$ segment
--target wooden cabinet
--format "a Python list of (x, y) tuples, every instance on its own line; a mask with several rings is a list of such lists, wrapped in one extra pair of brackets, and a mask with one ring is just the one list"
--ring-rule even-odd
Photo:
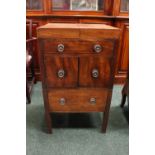
[[(104, 116), (102, 130), (104, 133), (106, 130), (109, 110), (112, 91), (114, 79), (114, 69), (116, 65), (116, 55), (117, 49), (114, 47), (117, 45), (120, 34), (120, 30), (114, 27), (101, 24), (71, 24), (51, 23), (37, 28), (37, 35), (39, 42), (40, 57), (42, 78), (43, 91), (44, 97), (45, 111), (48, 124), (48, 130), (51, 134), (52, 128), (50, 118), (50, 113), (55, 112), (104, 112)], [(64, 43), (64, 37), (66, 41)], [(68, 38), (70, 41), (69, 43)]]
[[(40, 80), (40, 68), (39, 57), (39, 53), (38, 49), (37, 42), (34, 42), (33, 46), (34, 46), (33, 54), (34, 60), (34, 65), (36, 77), (36, 80)], [(39, 22), (33, 21), (32, 24), (32, 37), (37, 37), (36, 32), (37, 27), (39, 27)], [(26, 23), (26, 39), (30, 38), (30, 37), (29, 34), (30, 36), (29, 29), (29, 23)]]
[(118, 83), (123, 83), (125, 80), (126, 79), (129, 65), (129, 26), (128, 21), (119, 21), (114, 24), (116, 24), (115, 26), (119, 27), (121, 30), (120, 42), (119, 43), (118, 50), (117, 63), (115, 73), (115, 82)]
[(26, 6), (28, 15), (29, 14), (53, 14), (62, 15), (62, 11), (63, 12), (68, 15), (83, 15), (87, 14), (87, 15), (91, 14), (102, 15), (110, 14), (110, 9), (111, 9), (113, 4), (113, 0), (26, 0)]
[[(36, 37), (36, 28), (40, 26), (44, 25), (48, 23), (71, 23), (100, 24), (104, 24), (108, 25), (115, 26), (121, 29), (121, 35), (119, 43), (119, 47), (117, 58), (117, 65), (115, 73), (115, 83), (124, 83), (126, 75), (128, 69), (129, 57), (129, 51), (127, 43), (128, 41), (128, 37), (127, 32), (129, 32), (129, 19), (128, 15), (129, 9), (129, 0), (90, 0), (90, 3), (87, 3), (87, 0), (84, 0), (83, 6), (82, 3), (83, 0), (58, 0), (60, 1), (54, 0), (27, 0), (27, 18), (34, 20), (33, 29), (33, 36)], [(40, 80), (40, 64), (38, 58), (38, 50), (36, 45), (35, 56), (35, 68), (37, 75), (37, 79)], [(54, 46), (59, 40), (55, 41), (57, 42), (52, 42), (52, 46), (50, 46), (50, 41), (45, 43), (47, 43), (46, 48), (50, 48), (52, 52), (56, 51), (57, 46)], [(69, 47), (64, 39), (62, 44), (65, 44), (65, 52), (70, 52), (70, 49), (73, 49), (74, 41), (70, 43)], [(84, 45), (87, 45), (89, 49), (90, 47), (89, 42), (81, 43), (81, 47), (87, 47)], [(76, 50), (77, 53), (83, 51)], [(77, 9), (79, 5), (81, 9)], [(54, 51), (52, 47), (56, 47)], [(77, 41), (76, 44), (80, 44)]]

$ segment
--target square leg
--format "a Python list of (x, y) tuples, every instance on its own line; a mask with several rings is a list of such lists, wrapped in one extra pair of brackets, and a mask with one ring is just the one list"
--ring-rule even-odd
[(47, 128), (48, 133), (51, 134), (52, 132), (52, 125), (50, 113), (46, 112), (45, 111), (45, 116)]
[(101, 131), (102, 133), (106, 133), (106, 131), (108, 123), (109, 115), (109, 111), (107, 111), (103, 113), (103, 118)]
[(107, 104), (105, 108), (105, 110), (103, 114), (103, 118), (101, 131), (102, 133), (106, 133), (107, 125), (108, 125), (109, 115), (111, 101), (112, 95), (112, 90), (111, 90), (108, 95), (107, 100)]

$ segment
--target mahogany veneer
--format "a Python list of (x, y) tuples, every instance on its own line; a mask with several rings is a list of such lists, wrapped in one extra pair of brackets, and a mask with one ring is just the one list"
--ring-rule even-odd
[(106, 132), (107, 125), (112, 93), (114, 78), (114, 74), (116, 63), (116, 57), (117, 45), (120, 34), (120, 30), (114, 27), (102, 24), (73, 24), (55, 23), (51, 23), (46, 25), (42, 26), (37, 29), (37, 35), (39, 43), (40, 59), (42, 79), (43, 92), (45, 109), (45, 114), (49, 133), (53, 132), (52, 131), (52, 127), (50, 113), (54, 113), (69, 112), (73, 113), (76, 112), (103, 112), (104, 114), (102, 126), (102, 132)]

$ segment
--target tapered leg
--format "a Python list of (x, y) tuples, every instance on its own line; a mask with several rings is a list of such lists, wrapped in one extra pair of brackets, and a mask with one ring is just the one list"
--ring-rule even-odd
[(36, 78), (34, 66), (34, 61), (32, 60), (31, 66), (32, 78), (34, 82), (35, 85), (37, 83)]
[(28, 82), (26, 80), (26, 96), (28, 103), (31, 103), (31, 99), (29, 90), (28, 86)]
[(126, 94), (124, 94), (123, 96), (122, 94), (122, 99), (120, 107), (123, 108), (126, 100)]
[(124, 86), (122, 90), (122, 98), (120, 107), (123, 108), (126, 101), (126, 97), (128, 96), (129, 92), (129, 84), (128, 79), (127, 79)]
[(105, 111), (107, 112), (104, 112), (103, 117), (102, 127), (101, 131), (102, 133), (106, 133), (106, 131), (108, 123), (109, 115), (109, 111)]
[(48, 133), (51, 134), (52, 132), (52, 125), (50, 113), (46, 112), (45, 113), (46, 125), (47, 125)]
[(111, 101), (112, 91), (110, 91), (107, 98), (107, 104), (105, 110), (105, 112), (103, 114), (103, 119), (101, 131), (102, 133), (106, 133), (106, 131), (108, 123), (109, 117), (109, 113)]

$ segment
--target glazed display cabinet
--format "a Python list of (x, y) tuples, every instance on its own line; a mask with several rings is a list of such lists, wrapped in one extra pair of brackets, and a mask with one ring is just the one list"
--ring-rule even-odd
[[(34, 20), (33, 21), (33, 36), (36, 37), (36, 31), (37, 27), (44, 25), (48, 23), (69, 23), (100, 24), (104, 24), (113, 26), (117, 27), (121, 29), (119, 43), (117, 49), (118, 47), (118, 52), (116, 60), (117, 62), (115, 72), (115, 83), (123, 84), (125, 80), (127, 75), (127, 74), (129, 63), (129, 7), (129, 0), (26, 0), (26, 10), (27, 8), (26, 18)], [(38, 48), (36, 44), (35, 53), (34, 52), (35, 57), (35, 70), (37, 75), (37, 79), (40, 80), (41, 75), (40, 72), (40, 68)], [(27, 34), (28, 32), (28, 26), (27, 24)]]

